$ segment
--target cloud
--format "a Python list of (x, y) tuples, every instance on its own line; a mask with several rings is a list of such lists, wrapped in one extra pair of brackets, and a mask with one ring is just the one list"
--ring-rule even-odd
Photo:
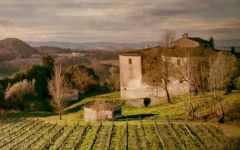
[(211, 34), (218, 39), (223, 39), (240, 38), (239, 28), (240, 22), (240, 12), (239, 10), (240, 2), (236, 0), (175, 0), (168, 1), (164, 0), (131, 0), (127, 1), (117, 0), (67, 0), (43, 0), (39, 1), (25, 0), (1, 0), (0, 7), (0, 33), (2, 37), (13, 36), (21, 38), (24, 40), (53, 40), (79, 42), (82, 41), (101, 41), (122, 42), (120, 41), (134, 42), (152, 40), (160, 40), (161, 34), (165, 29), (171, 29), (177, 32), (189, 32), (197, 36), (207, 37)]
[(0, 27), (7, 27), (15, 25), (11, 22), (11, 21), (7, 19), (2, 19), (4, 20), (0, 20)]

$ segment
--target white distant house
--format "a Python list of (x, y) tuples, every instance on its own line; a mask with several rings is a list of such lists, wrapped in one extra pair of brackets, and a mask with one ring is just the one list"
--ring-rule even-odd
[(75, 52), (71, 53), (59, 53), (55, 55), (59, 57), (72, 58), (77, 57), (81, 57), (85, 55), (86, 54), (78, 52)]

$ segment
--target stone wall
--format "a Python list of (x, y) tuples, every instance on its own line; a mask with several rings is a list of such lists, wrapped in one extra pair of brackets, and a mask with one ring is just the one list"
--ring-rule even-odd
[(99, 121), (99, 119), (102, 120), (110, 120), (115, 119), (121, 117), (121, 107), (118, 108), (114, 110), (101, 110), (97, 112), (95, 109), (87, 107), (84, 107), (84, 120), (87, 121)]
[[(149, 86), (145, 85), (140, 88), (133, 90), (124, 90), (120, 91), (123, 92), (126, 100), (126, 103), (130, 105), (138, 107), (143, 107), (144, 105), (144, 101), (143, 103), (144, 98), (150, 98), (151, 100), (150, 106), (158, 104), (165, 101), (162, 101), (165, 99), (166, 93), (163, 87), (153, 86), (147, 85)], [(174, 80), (172, 79), (168, 86), (168, 90), (171, 96), (172, 95), (176, 95), (189, 92), (189, 84), (186, 82), (182, 82), (181, 84), (178, 80)], [(142, 86), (144, 84), (143, 82)]]
[(161, 97), (153, 97), (151, 98), (144, 98), (130, 99), (126, 99), (126, 104), (129, 105), (137, 107), (146, 107), (156, 105), (162, 102), (163, 102), (163, 98)]

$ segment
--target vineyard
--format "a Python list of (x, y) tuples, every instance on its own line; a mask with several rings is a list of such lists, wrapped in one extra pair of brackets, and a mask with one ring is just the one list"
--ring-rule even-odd
[(24, 120), (0, 121), (0, 150), (17, 149), (42, 149), (59, 150), (64, 149), (68, 150), (71, 149), (78, 150), (76, 149), (89, 150), (93, 149), (96, 150), (123, 150), (127, 149), (132, 150), (140, 150), (177, 149), (222, 149), (222, 144), (226, 138), (220, 129), (212, 125), (191, 123), (187, 124), (183, 123), (174, 123), (169, 121), (163, 122), (153, 121), (129, 121), (94, 123), (84, 123), (84, 122), (68, 124), (55, 124), (36, 119), (22, 119)]

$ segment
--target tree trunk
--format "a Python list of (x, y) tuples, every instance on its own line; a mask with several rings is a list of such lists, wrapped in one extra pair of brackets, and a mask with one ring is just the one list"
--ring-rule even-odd
[(191, 98), (189, 98), (189, 104), (191, 108), (191, 117), (194, 118), (195, 117), (194, 108), (191, 101)]
[(62, 113), (60, 111), (59, 116), (60, 118), (58, 119), (62, 120)]
[(218, 104), (220, 108), (221, 114), (221, 116), (219, 117), (221, 117), (218, 122), (223, 123), (224, 123), (224, 118), (225, 116), (222, 104), (221, 105), (221, 101), (218, 100)]
[(194, 95), (198, 95), (198, 90), (195, 86), (194, 93)]
[(188, 110), (184, 102), (183, 103), (185, 110), (189, 117), (191, 117), (191, 114)]
[(221, 102), (218, 102), (218, 103), (220, 107), (221, 113), (221, 117), (218, 122), (223, 123), (224, 123), (224, 120), (225, 116), (223, 108)]
[(227, 95), (231, 93), (234, 87), (234, 83), (231, 81), (229, 81), (226, 86), (226, 90), (224, 94)]
[(171, 101), (169, 93), (167, 87), (165, 88), (167, 99), (168, 103), (171, 103)]
[(164, 88), (165, 90), (168, 103), (171, 103), (170, 95), (167, 87), (167, 80), (164, 80)]

